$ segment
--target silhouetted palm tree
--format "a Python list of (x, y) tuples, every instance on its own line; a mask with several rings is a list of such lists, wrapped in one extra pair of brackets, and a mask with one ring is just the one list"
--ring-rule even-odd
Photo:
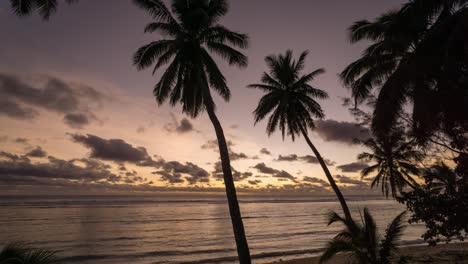
[(465, 24), (468, 17), (468, 2), (464, 0), (413, 0), (406, 4), (401, 9), (383, 14), (373, 21), (364, 20), (355, 22), (350, 28), (351, 42), (371, 42), (361, 58), (350, 64), (341, 74), (344, 83), (352, 89), (352, 94), (357, 103), (367, 98), (375, 88), (379, 89), (373, 117), (372, 127), (377, 136), (386, 134), (398, 123), (398, 119), (406, 103), (412, 103), (413, 133), (422, 143), (435, 131), (444, 131), (449, 135), (451, 130), (462, 127), (468, 131), (468, 108), (464, 107), (468, 102), (467, 82), (468, 62), (466, 47), (468, 40)]
[(455, 170), (449, 167), (443, 162), (440, 162), (424, 170), (423, 178), (425, 179), (426, 183), (425, 188), (435, 192), (445, 192), (450, 195), (452, 195), (457, 192), (457, 188), (460, 188), (466, 180), (464, 178), (457, 174)]
[(266, 93), (259, 102), (258, 106), (254, 112), (255, 118), (255, 124), (264, 119), (271, 113), (266, 129), (269, 136), (279, 128), (284, 140), (285, 134), (289, 135), (294, 142), (296, 136), (302, 134), (317, 158), (332, 188), (336, 194), (340, 202), (346, 217), (350, 219), (351, 215), (349, 209), (343, 196), (330, 173), (324, 160), (316, 148), (308, 137), (308, 129), (315, 129), (314, 118), (323, 118), (324, 114), (322, 108), (315, 100), (316, 98), (323, 99), (328, 97), (327, 93), (310, 85), (310, 82), (318, 75), (324, 72), (324, 69), (319, 69), (305, 75), (301, 75), (301, 71), (304, 69), (306, 56), (309, 55), (307, 51), (302, 53), (296, 62), (293, 58), (292, 51), (288, 50), (284, 55), (277, 56), (273, 55), (267, 56), (265, 60), (270, 72), (268, 73), (264, 72), (261, 80), (262, 84), (252, 84), (247, 87), (252, 88), (257, 88), (262, 90)]
[(37, 249), (29, 248), (19, 244), (8, 244), (3, 247), (0, 252), (0, 263), (3, 264), (52, 264), (61, 263), (60, 259), (56, 257), (56, 252), (43, 249)]
[[(29, 15), (36, 10), (37, 10), (44, 20), (48, 20), (52, 14), (56, 11), (58, 4), (58, 0), (10, 0), (10, 3), (13, 10), (17, 15), (21, 16), (25, 15)], [(65, 0), (69, 4), (79, 0)]]
[(414, 164), (422, 159), (421, 153), (414, 149), (413, 145), (405, 141), (402, 131), (397, 131), (381, 139), (369, 139), (363, 144), (372, 151), (370, 152), (365, 152), (358, 155), (358, 160), (369, 162), (375, 162), (361, 171), (362, 177), (374, 177), (371, 187), (381, 185), (382, 191), (388, 198), (389, 190), (394, 198), (399, 194), (406, 185), (414, 189), (418, 185), (411, 175), (416, 176), (420, 174), (420, 169)]
[(231, 65), (242, 67), (247, 66), (247, 57), (234, 48), (248, 48), (248, 39), (247, 35), (231, 31), (217, 22), (228, 12), (228, 4), (226, 0), (172, 0), (172, 13), (161, 0), (133, 0), (136, 4), (150, 13), (156, 21), (146, 26), (145, 32), (157, 32), (162, 34), (164, 38), (150, 43), (140, 48), (134, 55), (134, 64), (141, 70), (155, 64), (153, 73), (164, 65), (168, 64), (167, 68), (154, 89), (154, 94), (159, 104), (169, 101), (171, 105), (181, 104), (184, 112), (194, 118), (198, 116), (202, 111), (206, 110), (215, 130), (218, 141), (226, 191), (239, 257), (241, 263), (250, 263), (250, 255), (233, 180), (228, 148), (222, 127), (215, 113), (215, 104), (211, 95), (210, 88), (219, 94), (225, 101), (229, 101), (231, 94), (224, 76), (211, 55), (215, 54), (226, 60)]
[[(329, 225), (336, 222), (340, 222), (344, 225), (345, 229), (336, 236), (328, 244), (325, 251), (320, 258), (320, 263), (327, 262), (338, 253), (348, 253), (353, 261), (350, 263), (369, 264), (390, 264), (392, 260), (396, 258), (398, 252), (397, 243), (402, 234), (404, 227), (402, 223), (405, 212), (398, 215), (388, 226), (383, 240), (378, 235), (376, 223), (366, 207), (363, 214), (362, 223), (358, 223), (351, 219), (344, 219), (334, 212), (331, 212), (329, 216)], [(407, 257), (399, 257), (398, 263), (407, 263)]]

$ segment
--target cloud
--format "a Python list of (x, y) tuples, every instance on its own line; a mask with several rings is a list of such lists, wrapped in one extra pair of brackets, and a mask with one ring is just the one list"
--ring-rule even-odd
[(180, 123), (176, 130), (179, 133), (185, 133), (190, 132), (194, 130), (194, 128), (190, 121), (186, 118), (183, 118)]
[(343, 175), (335, 175), (334, 177), (337, 182), (343, 184), (349, 184), (353, 185), (369, 187), (369, 185), (367, 181), (363, 181), (353, 178)]
[(298, 155), (294, 154), (289, 154), (291, 155), (287, 155), (285, 156), (279, 155), (277, 159), (275, 160), (278, 161), (290, 161), (288, 162), (294, 161), (298, 161), (299, 159)]
[(255, 186), (263, 182), (260, 180), (250, 180), (247, 182), (251, 185), (255, 185)]
[(324, 141), (331, 142), (336, 142), (351, 145), (356, 144), (360, 144), (355, 140), (365, 140), (370, 138), (370, 133), (368, 129), (358, 124), (349, 122), (342, 121), (330, 120), (320, 120), (316, 121), (316, 129), (314, 130)]
[(43, 110), (63, 114), (65, 123), (73, 128), (80, 128), (90, 123), (88, 122), (94, 119), (94, 115), (92, 112), (92, 107), (99, 108), (105, 98), (102, 94), (95, 89), (86, 85), (70, 83), (54, 77), (42, 77), (46, 80), (44, 85), (31, 85), (25, 81), (25, 79), (18, 76), (4, 73), (0, 73), (0, 114), (21, 120), (32, 119), (39, 116), (39, 110)]
[(172, 121), (164, 126), (164, 129), (170, 133), (175, 132), (179, 134), (183, 134), (195, 131), (198, 132), (194, 127), (192, 123), (186, 118), (184, 118), (179, 122), (177, 118), (174, 114), (170, 113)]
[[(254, 175), (250, 172), (242, 172), (238, 171), (234, 168), (231, 166), (232, 175), (235, 182), (236, 181), (240, 181), (248, 178)], [(212, 173), (213, 177), (218, 180), (223, 180), (224, 178), (223, 170), (222, 169), (221, 162), (219, 161), (215, 163), (214, 171)]]
[(47, 156), (47, 152), (43, 150), (40, 146), (37, 146), (37, 147), (27, 153), (26, 156), (31, 157), (42, 158)]
[(32, 119), (38, 116), (38, 112), (32, 108), (23, 106), (15, 102), (1, 97), (0, 102), (0, 115), (4, 115), (8, 117), (17, 119), (21, 120), (25, 120)]
[[(246, 154), (242, 152), (238, 153), (232, 150), (232, 146), (234, 146), (234, 143), (228, 139), (227, 143), (229, 152), (230, 160), (232, 161), (250, 159), (254, 160), (258, 159), (258, 156), (249, 156)], [(208, 149), (217, 152), (219, 151), (218, 141), (216, 139), (212, 140), (209, 140), (200, 147), (203, 149)]]
[(117, 162), (132, 162), (130, 163), (147, 162), (152, 161), (151, 157), (148, 154), (146, 149), (142, 147), (135, 147), (121, 139), (104, 139), (94, 135), (89, 134), (85, 136), (78, 134), (69, 134), (74, 142), (79, 143), (83, 145), (87, 148), (91, 150), (90, 157), (105, 160)]
[(82, 113), (69, 113), (64, 116), (64, 122), (71, 127), (77, 129), (82, 129), (82, 128), (90, 123), (90, 116)]
[(360, 162), (351, 162), (353, 163), (345, 164), (336, 167), (339, 169), (343, 172), (353, 173), (355, 172), (359, 172), (365, 168), (369, 167), (368, 166), (368, 164)]
[(160, 171), (154, 171), (153, 174), (161, 176), (161, 180), (165, 181), (171, 184), (180, 183), (187, 181), (191, 185), (199, 183), (205, 183), (209, 182), (209, 173), (204, 169), (190, 162), (182, 163), (178, 161), (167, 161), (161, 158), (155, 160), (151, 158), (146, 149), (142, 147), (135, 147), (121, 139), (104, 139), (94, 135), (89, 134), (85, 136), (77, 134), (71, 134), (72, 140), (83, 145), (91, 150), (90, 157), (103, 160), (112, 161), (120, 164), (126, 162), (134, 164), (140, 167), (152, 167)]
[(16, 143), (20, 144), (24, 144), (29, 145), (29, 140), (25, 138), (17, 138), (13, 141)]
[(137, 131), (138, 134), (142, 134), (146, 132), (146, 128), (142, 126), (139, 126), (136, 131)]
[[(195, 164), (188, 162), (184, 164), (180, 162), (176, 161), (170, 161), (168, 162), (162, 159), (157, 161), (156, 168), (163, 169), (160, 171), (156, 171), (152, 173), (161, 176), (161, 180), (166, 181), (172, 184), (177, 183), (182, 183), (186, 181), (191, 185), (199, 183), (208, 183), (210, 174), (204, 169)], [(182, 178), (183, 174), (186, 177)]]
[[(279, 162), (283, 161), (290, 162), (300, 161), (313, 164), (319, 164), (319, 163), (318, 159), (314, 156), (308, 155), (303, 156), (299, 156), (295, 154), (291, 154), (287, 155), (279, 155), (277, 159), (274, 160)], [(334, 166), (336, 163), (328, 159), (324, 159), (324, 162), (329, 166)]]
[(0, 182), (13, 184), (15, 182), (18, 184), (37, 184), (49, 182), (50, 185), (58, 182), (56, 181), (81, 182), (114, 181), (122, 179), (119, 176), (111, 172), (109, 166), (101, 162), (93, 160), (83, 159), (64, 160), (53, 157), (49, 157), (47, 162), (38, 163), (34, 163), (25, 156), (20, 156), (9, 153), (3, 152), (0, 155)]
[(277, 170), (273, 168), (269, 167), (264, 163), (259, 163), (252, 167), (256, 169), (261, 173), (266, 174), (279, 179), (290, 180), (294, 182), (296, 182), (296, 177), (293, 176), (287, 172), (283, 170)]
[(325, 181), (322, 179), (314, 177), (305, 176), (302, 180), (306, 182), (312, 183), (316, 183), (321, 185), (324, 186), (328, 186), (329, 183), (326, 181)]
[(169, 183), (170, 184), (178, 184), (183, 183), (186, 181), (182, 178), (182, 174), (178, 173), (170, 173), (165, 171), (162, 171), (158, 172), (153, 172), (153, 174), (158, 175), (159, 175), (161, 180)]
[(266, 148), (262, 148), (260, 151), (261, 154), (267, 155), (271, 155), (272, 153)]

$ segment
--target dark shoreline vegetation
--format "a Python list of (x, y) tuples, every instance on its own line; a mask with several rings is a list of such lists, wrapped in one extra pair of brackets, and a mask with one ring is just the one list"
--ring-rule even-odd
[[(369, 164), (362, 171), (362, 179), (370, 179), (374, 188), (380, 188), (384, 197), (394, 199), (406, 207), (407, 211), (395, 216), (384, 232), (379, 232), (371, 211), (366, 208), (352, 214), (348, 206), (349, 196), (343, 194), (329, 170), (326, 160), (315, 146), (309, 134), (316, 126), (316, 121), (324, 118), (325, 114), (320, 104), (329, 95), (313, 83), (325, 69), (303, 74), (308, 51), (301, 52), (297, 58), (291, 50), (279, 54), (265, 55), (266, 69), (259, 82), (248, 86), (265, 92), (253, 114), (255, 123), (267, 118), (266, 132), (269, 136), (278, 130), (283, 138), (290, 137), (293, 141), (302, 136), (321, 166), (331, 188), (340, 204), (343, 215), (330, 211), (328, 224), (340, 223), (343, 228), (326, 246), (320, 262), (333, 263), (333, 257), (340, 253), (347, 253), (355, 263), (372, 264), (411, 263), (411, 259), (399, 253), (398, 242), (404, 231), (404, 215), (408, 214), (410, 222), (425, 224), (426, 230), (422, 238), (431, 245), (465, 239), (468, 231), (468, 120), (468, 0), (410, 0), (399, 8), (385, 13), (371, 20), (359, 20), (349, 27), (349, 41), (366, 45), (365, 51), (339, 74), (344, 86), (351, 91), (351, 97), (343, 101), (360, 125), (372, 132), (371, 138), (359, 141), (369, 150), (359, 155), (358, 159)], [(154, 21), (145, 27), (145, 33), (155, 33), (155, 40), (137, 49), (132, 62), (139, 71), (150, 67), (159, 78), (152, 92), (159, 105), (167, 102), (172, 106), (180, 105), (187, 116), (195, 118), (206, 113), (213, 125), (220, 157), (219, 161), (239, 263), (251, 264), (251, 255), (235, 185), (236, 172), (231, 166), (229, 145), (216, 109), (223, 106), (214, 102), (213, 92), (227, 103), (231, 96), (230, 87), (217, 62), (226, 62), (229, 66), (248, 67), (248, 58), (243, 53), (256, 38), (227, 28), (222, 25), (222, 19), (229, 11), (228, 0), (133, 0), (134, 4), (152, 16)], [(0, 254), (0, 263), (59, 263), (53, 251), (31, 249), (20, 245), (12, 244), (4, 247)], [(45, 20), (52, 20), (51, 15), (56, 12), (60, 1), (52, 0), (10, 0), (12, 10), (19, 16), (29, 15), (36, 12)], [(79, 0), (66, 0), (69, 5)]]

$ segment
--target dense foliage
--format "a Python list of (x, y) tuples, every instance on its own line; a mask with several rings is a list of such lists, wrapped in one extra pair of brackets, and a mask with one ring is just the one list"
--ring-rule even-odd
[(44, 249), (38, 249), (30, 248), (20, 244), (13, 244), (15, 243), (6, 245), (1, 249), (0, 254), (0, 263), (3, 264), (57, 264), (62, 262), (56, 255), (55, 251), (51, 251)]
[(436, 164), (427, 169), (423, 175), (425, 182), (421, 187), (404, 194), (399, 200), (406, 204), (407, 208), (413, 213), (409, 222), (420, 222), (424, 223), (427, 229), (422, 238), (432, 244), (442, 241), (449, 241), (456, 239), (463, 241), (466, 237), (468, 233), (468, 165), (468, 155), (461, 155), (456, 160), (457, 166), (454, 170), (443, 163)]
[(407, 258), (403, 256), (398, 256), (398, 251), (397, 244), (401, 236), (404, 229), (403, 220), (405, 212), (398, 215), (388, 226), (383, 239), (379, 236), (375, 220), (366, 207), (363, 211), (361, 223), (357, 222), (352, 219), (344, 219), (335, 212), (331, 212), (329, 216), (329, 225), (338, 222), (342, 223), (345, 228), (328, 243), (324, 252), (320, 259), (320, 263), (326, 262), (339, 253), (349, 253), (351, 257), (351, 263), (368, 264), (388, 264), (393, 263), (392, 260), (397, 259), (399, 263), (407, 263)]

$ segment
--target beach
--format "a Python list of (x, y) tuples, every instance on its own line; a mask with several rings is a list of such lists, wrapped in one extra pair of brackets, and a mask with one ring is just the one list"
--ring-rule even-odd
[[(434, 247), (424, 246), (407, 246), (400, 249), (401, 255), (411, 256), (410, 263), (431, 263), (440, 264), (444, 263), (457, 264), (468, 264), (468, 243), (452, 243), (450, 244), (440, 244)], [(309, 258), (305, 258), (286, 261), (279, 261), (273, 263), (277, 264), (319, 264), (319, 257), (311, 257)], [(326, 263), (339, 264), (346, 264), (351, 263), (349, 256), (343, 254), (334, 258)]]

